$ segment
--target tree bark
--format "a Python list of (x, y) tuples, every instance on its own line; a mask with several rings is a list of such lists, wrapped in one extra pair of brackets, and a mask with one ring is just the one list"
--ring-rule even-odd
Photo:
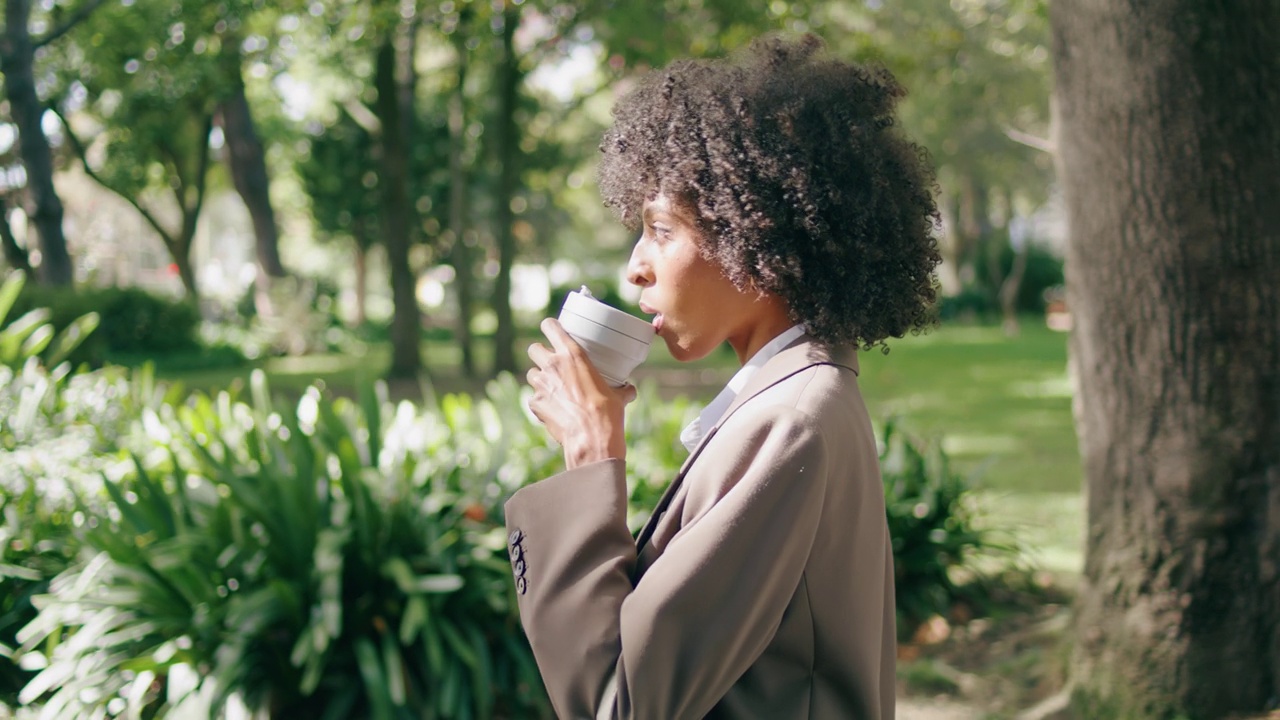
[(34, 77), (34, 45), (28, 29), (32, 0), (6, 0), (4, 33), (0, 40), (0, 67), (4, 75), (4, 84), (12, 118), (19, 130), (19, 149), (26, 172), (31, 202), (31, 219), (39, 238), (41, 257), (38, 276), (41, 283), (68, 287), (73, 281), (73, 269), (63, 230), (63, 207), (54, 187), (52, 154), (42, 124), (45, 109), (37, 94)]
[(397, 49), (398, 31), (392, 30), (378, 50), (375, 66), (375, 84), (378, 96), (375, 108), (380, 122), (379, 148), (382, 171), (382, 190), (384, 239), (390, 267), (394, 311), (391, 325), (392, 361), (389, 373), (393, 377), (414, 377), (423, 369), (420, 348), (421, 329), (420, 312), (416, 297), (416, 280), (410, 264), (409, 251), (411, 238), (412, 212), (409, 188), (409, 139), (404, 128), (399, 76), (406, 54), (412, 50), (406, 43), (403, 49)]
[(1057, 144), (1071, 237), (1067, 259), (1068, 300), (1074, 321), (1070, 360), (1079, 383), (1075, 414), (1088, 492), (1086, 566), (1077, 611), (1073, 699), (1080, 717), (1219, 718), (1264, 710), (1280, 696), (1280, 282), (1280, 55), (1273, 44), (1280, 33), (1280, 6), (1271, 0), (1212, 3), (1184, 0), (1111, 3), (1094, 0), (1057, 0), (1050, 5), (1057, 79)]
[(468, 180), (463, 156), (466, 144), (465, 123), (465, 87), (468, 65), (468, 51), (465, 44), (466, 34), (459, 26), (454, 33), (454, 42), (457, 58), (456, 86), (449, 99), (448, 110), (450, 185), (449, 226), (453, 241), (450, 251), (450, 262), (455, 271), (454, 285), (458, 304), (458, 315), (455, 329), (457, 342), (461, 351), (461, 367), (464, 377), (473, 378), (476, 374), (476, 364), (471, 326), (474, 310), (474, 266), (471, 249), (467, 244)]
[(18, 245), (9, 222), (9, 209), (7, 199), (4, 195), (0, 195), (0, 243), (3, 247), (4, 258), (15, 269), (23, 271), (28, 277), (32, 277), (33, 269), (26, 251)]
[(514, 372), (516, 368), (514, 351), (515, 331), (511, 305), (511, 270), (516, 252), (513, 224), (514, 217), (511, 205), (518, 185), (520, 157), (518, 131), (514, 117), (520, 80), (519, 68), (513, 40), (519, 17), (518, 6), (508, 3), (503, 14), (504, 19), (500, 57), (497, 69), (498, 106), (496, 147), (499, 165), (498, 185), (495, 199), (496, 233), (499, 265), (492, 300), (497, 322), (494, 340), (494, 372)]
[(269, 176), (266, 166), (264, 146), (258, 134), (247, 99), (238, 56), (230, 66), (233, 73), (229, 95), (219, 104), (218, 119), (226, 141), (228, 164), (234, 186), (248, 209), (254, 230), (257, 263), (261, 274), (269, 278), (285, 277), (286, 273), (281, 262), (278, 247), (279, 233), (269, 192)]
[(362, 238), (357, 238), (353, 246), (355, 281), (355, 323), (357, 327), (363, 328), (367, 321), (367, 301), (368, 251), (369, 243)]

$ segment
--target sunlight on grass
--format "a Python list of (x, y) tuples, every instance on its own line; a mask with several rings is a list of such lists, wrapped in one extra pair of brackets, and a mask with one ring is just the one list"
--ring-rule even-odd
[(1073, 384), (1067, 374), (1038, 381), (1021, 382), (1010, 384), (1009, 389), (1011, 394), (1031, 398), (1071, 398), (1074, 394)]
[(350, 356), (334, 354), (322, 355), (295, 356), (274, 358), (264, 363), (264, 370), (271, 375), (287, 374), (292, 375), (323, 375), (343, 372), (351, 369), (354, 361)]
[(980, 492), (978, 502), (987, 526), (1011, 531), (1027, 552), (1027, 559), (1037, 567), (1058, 576), (1070, 585), (1083, 569), (1084, 500), (1081, 493), (1052, 493), (1030, 492), (1023, 494), (1003, 492)]
[(1013, 453), (1019, 451), (1022, 442), (1016, 437), (1008, 435), (983, 435), (954, 433), (943, 436), (942, 445), (943, 450), (953, 457), (978, 455), (983, 456), (999, 453)]

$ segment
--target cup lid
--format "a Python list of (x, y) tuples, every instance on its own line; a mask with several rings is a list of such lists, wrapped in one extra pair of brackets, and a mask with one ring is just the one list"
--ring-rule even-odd
[(655, 333), (652, 323), (610, 306), (587, 294), (577, 291), (571, 291), (566, 298), (561, 312), (569, 312), (580, 316), (646, 344), (651, 343)]
[(612, 351), (625, 356), (643, 360), (649, 352), (651, 342), (638, 339), (604, 326), (576, 313), (566, 311), (561, 313), (559, 319), (563, 328), (581, 344), (586, 341), (608, 348)]

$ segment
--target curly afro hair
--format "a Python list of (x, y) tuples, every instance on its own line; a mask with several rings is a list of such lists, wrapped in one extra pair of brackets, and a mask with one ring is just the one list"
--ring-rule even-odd
[(885, 69), (858, 66), (824, 56), (822, 40), (810, 34), (793, 41), (771, 36), (756, 41), (744, 53), (726, 60), (682, 60), (646, 77), (614, 106), (615, 125), (604, 135), (599, 173), (602, 199), (630, 229), (638, 228), (644, 203), (662, 193), (684, 204), (699, 226), (703, 252), (740, 288), (753, 287), (775, 293), (788, 303), (793, 321), (804, 323), (811, 335), (827, 343), (856, 343), (867, 349), (929, 325), (937, 292), (933, 272), (940, 259), (933, 232), (938, 223), (933, 174), (924, 151), (895, 129), (892, 111), (905, 91)]

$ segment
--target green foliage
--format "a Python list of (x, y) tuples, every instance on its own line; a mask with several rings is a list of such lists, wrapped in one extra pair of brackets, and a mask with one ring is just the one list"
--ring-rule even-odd
[[(1024, 312), (1044, 313), (1047, 303), (1047, 293), (1063, 286), (1065, 279), (1063, 259), (1042, 246), (1033, 243), (1027, 247), (1026, 267), (1020, 284), (1016, 302), (1017, 311)], [(1002, 276), (1007, 276), (1014, 261), (1014, 250), (1006, 243), (1000, 243), (997, 260)]]
[(651, 383), (641, 383), (638, 387), (637, 399), (629, 406), (626, 425), (627, 463), (629, 499), (628, 522), (633, 531), (638, 531), (647, 519), (688, 455), (688, 451), (680, 441), (680, 432), (701, 410), (685, 396), (667, 400), (660, 397), (657, 386)]
[[(25, 286), (25, 275), (19, 271), (10, 274), (0, 285), (0, 364), (12, 368), (24, 367), (30, 360), (41, 360), (48, 366), (56, 366), (68, 358), (98, 326), (100, 316), (92, 310), (60, 322), (49, 323), (52, 314), (49, 309), (42, 307), (26, 310), (22, 308), (22, 292)], [(17, 316), (10, 322), (10, 315)]]
[[(19, 469), (20, 481), (4, 490), (4, 557), (0, 564), (0, 703), (21, 699), (56, 717), (130, 713), (153, 717), (212, 716), (232, 697), (273, 717), (543, 717), (549, 714), (536, 667), (518, 625), (500, 506), (515, 489), (558, 471), (561, 453), (527, 414), (528, 389), (504, 375), (479, 396), (449, 395), (419, 405), (389, 402), (384, 386), (364, 386), (355, 399), (329, 397), (319, 386), (306, 390), (295, 404), (273, 399), (261, 372), (253, 374), (247, 399), (230, 392), (186, 397), (157, 387), (146, 370), (131, 377), (119, 367), (63, 377), (55, 383), (30, 364), (23, 375), (0, 377), (0, 462)], [(973, 529), (966, 483), (948, 469), (945, 456), (910, 439), (888, 424), (882, 460), (904, 623), (942, 611), (965, 591), (961, 573), (987, 541)], [(686, 400), (662, 401), (654, 385), (645, 385), (628, 413), (630, 526), (637, 530), (686, 456), (677, 435), (696, 409)], [(19, 410), (38, 391), (38, 414)]]
[[(996, 233), (1000, 238), (982, 244), (977, 263), (978, 270), (973, 281), (969, 283), (956, 296), (940, 298), (939, 315), (942, 320), (993, 320), (999, 317), (1001, 312), (999, 297), (1000, 285), (1009, 274), (1015, 260), (1014, 251), (1002, 233)], [(1026, 264), (1015, 301), (1015, 310), (1020, 313), (1044, 313), (1050, 294), (1062, 287), (1065, 280), (1063, 260), (1048, 249), (1038, 244), (1030, 244), (1026, 249)]]
[(144, 415), (154, 447), (136, 455), (119, 479), (103, 479), (108, 511), (95, 514), (82, 534), (91, 558), (53, 581), (39, 617), (22, 634), (24, 653), (46, 659), (49, 666), (23, 691), (24, 702), (40, 701), (56, 716), (85, 714), (111, 704), (163, 713), (210, 712), (232, 693), (277, 717), (474, 717), (547, 715), (536, 667), (518, 631), (503, 529), (493, 509), (514, 487), (550, 470), (559, 453), (531, 429), (518, 385), (509, 377), (490, 385), (488, 397), (447, 396), (427, 411), (386, 401), (384, 388), (366, 391), (358, 401), (328, 398), (312, 387), (294, 408), (275, 404), (258, 372), (248, 403), (225, 393), (212, 398), (200, 395)]
[[(19, 690), (33, 674), (19, 667), (14, 656), (17, 632), (36, 616), (31, 599), (47, 591), (49, 580), (74, 563), (81, 544), (78, 527), (107, 512), (102, 502), (102, 472), (113, 472), (121, 460), (120, 448), (137, 444), (144, 434), (139, 421), (144, 409), (158, 407), (166, 400), (147, 367), (130, 375), (123, 368), (109, 368), (89, 373), (69, 374), (65, 364), (52, 371), (31, 360), (18, 370), (0, 366), (0, 481), (0, 605), (0, 703), (14, 704)], [(92, 509), (87, 515), (80, 506)]]
[[(112, 454), (134, 427), (139, 408), (158, 401), (148, 370), (138, 373), (131, 384), (121, 370), (73, 375), (64, 360), (93, 329), (97, 315), (90, 314), (69, 322), (66, 329), (57, 333), (43, 320), (50, 314), (42, 308), (27, 313), (0, 332), (3, 361), (0, 365), (0, 518), (0, 677), (0, 703), (13, 704), (18, 691), (32, 676), (15, 662), (16, 633), (36, 615), (31, 598), (46, 591), (49, 579), (72, 564), (79, 542), (72, 528), (77, 496), (92, 496), (101, 483), (100, 473), (117, 459)], [(23, 284), (22, 276), (14, 273), (0, 287), (0, 326), (12, 309)]]
[[(63, 288), (29, 285), (22, 289), (15, 303), (16, 311), (40, 309), (53, 329), (64, 331), (87, 322), (78, 319), (91, 314), (102, 319), (98, 331), (90, 336), (67, 356), (74, 364), (87, 363), (92, 366), (100, 366), (107, 362), (130, 365), (153, 361), (167, 367), (185, 366), (204, 367), (242, 364), (244, 356), (229, 347), (205, 347), (199, 337), (201, 318), (195, 303), (189, 300), (169, 299), (135, 288)], [(83, 328), (70, 332), (85, 335)], [(0, 328), (5, 324), (0, 317)]]
[(310, 151), (297, 163), (297, 172), (311, 201), (311, 216), (324, 237), (348, 236), (359, 247), (368, 250), (380, 236), (381, 228), (380, 212), (381, 200), (379, 195), (374, 136), (344, 111), (339, 110), (337, 120), (310, 141)]
[(886, 508), (895, 564), (896, 602), (900, 633), (909, 634), (916, 626), (934, 615), (945, 615), (958, 601), (972, 599), (973, 562), (979, 553), (1012, 553), (1012, 548), (994, 541), (990, 532), (978, 529), (969, 482), (952, 468), (948, 457), (938, 444), (927, 445), (906, 436), (891, 419), (884, 424), (880, 462), (886, 497)]

